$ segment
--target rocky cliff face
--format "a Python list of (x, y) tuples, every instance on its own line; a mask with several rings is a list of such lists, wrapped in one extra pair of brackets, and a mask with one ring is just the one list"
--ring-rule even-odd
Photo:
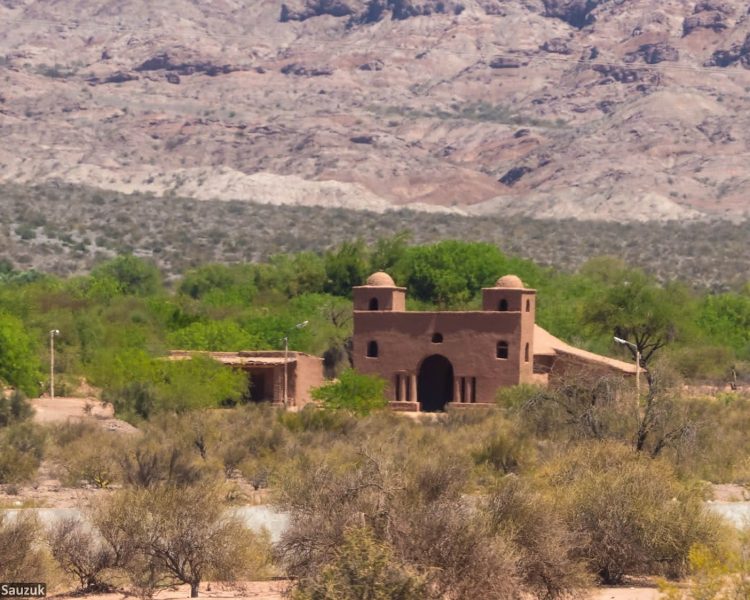
[(185, 1), (0, 0), (0, 136), (0, 179), (19, 182), (54, 180), (86, 183), (112, 189), (267, 202), (313, 203), (376, 210), (399, 206), (483, 214), (501, 211), (553, 218), (632, 220), (700, 218), (705, 215), (738, 218), (746, 214), (750, 141), (750, 20), (747, 3), (736, 0), (255, 0)]

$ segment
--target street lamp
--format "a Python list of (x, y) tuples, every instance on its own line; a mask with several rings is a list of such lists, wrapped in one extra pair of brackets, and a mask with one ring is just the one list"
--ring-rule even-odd
[(613, 339), (617, 343), (622, 345), (626, 345), (630, 347), (635, 351), (636, 361), (636, 388), (638, 396), (640, 397), (640, 359), (641, 357), (639, 349), (637, 345), (633, 343), (623, 339), (615, 336)]
[(52, 329), (49, 333), (50, 343), (50, 396), (53, 400), (55, 396), (54, 383), (54, 362), (55, 358), (54, 347), (54, 341), (55, 337), (59, 335), (60, 331), (56, 329)]
[(292, 328), (290, 328), (283, 339), (284, 343), (284, 380), (283, 403), (284, 407), (287, 408), (288, 398), (288, 342), (289, 334), (295, 329), (301, 329), (305, 327), (310, 323), (306, 320), (297, 324)]

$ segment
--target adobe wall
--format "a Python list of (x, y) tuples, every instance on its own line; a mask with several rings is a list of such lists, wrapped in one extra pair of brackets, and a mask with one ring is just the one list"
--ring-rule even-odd
[(290, 369), (289, 396), (294, 399), (294, 404), (297, 408), (301, 408), (313, 400), (311, 394), (312, 388), (322, 386), (324, 381), (323, 359), (303, 354), (296, 354), (296, 362), (289, 365)]
[[(529, 347), (529, 360), (525, 361), (524, 348), (529, 336), (528, 329), (533, 330), (533, 311), (529, 313), (514, 311), (501, 312), (496, 311), (429, 312), (355, 311), (353, 349), (355, 369), (363, 373), (380, 375), (388, 381), (388, 397), (394, 403), (400, 395), (400, 402), (415, 403), (412, 379), (408, 378), (404, 389), (398, 394), (396, 374), (403, 373), (410, 377), (418, 375), (422, 360), (436, 353), (445, 357), (452, 363), (455, 378), (471, 378), (475, 388), (472, 398), (477, 403), (493, 403), (498, 387), (533, 381), (533, 347)], [(497, 344), (500, 339), (509, 343), (508, 359), (497, 359)], [(375, 340), (378, 345), (378, 358), (367, 357), (367, 343)], [(432, 343), (434, 333), (442, 333), (443, 343)]]

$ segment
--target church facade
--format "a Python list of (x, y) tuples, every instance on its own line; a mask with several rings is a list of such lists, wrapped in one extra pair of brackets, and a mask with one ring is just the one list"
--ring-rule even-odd
[(536, 290), (528, 288), (514, 274), (501, 277), (494, 287), (482, 289), (482, 311), (406, 311), (406, 288), (397, 286), (387, 273), (378, 272), (369, 277), (366, 284), (353, 289), (354, 313), (353, 356), (354, 368), (361, 373), (382, 376), (388, 383), (387, 394), (393, 409), (412, 411), (442, 411), (448, 406), (488, 405), (494, 403), (498, 388), (525, 383), (543, 382), (555, 368), (560, 372), (572, 366), (589, 367), (632, 374), (636, 368), (632, 365), (576, 349), (555, 338), (535, 324)]

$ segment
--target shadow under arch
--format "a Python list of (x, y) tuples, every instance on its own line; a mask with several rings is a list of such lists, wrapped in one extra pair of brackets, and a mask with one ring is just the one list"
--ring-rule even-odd
[(420, 365), (417, 384), (417, 393), (420, 406), (422, 411), (429, 412), (443, 411), (448, 403), (453, 401), (454, 379), (453, 366), (447, 358), (438, 354), (434, 354), (425, 358)]

